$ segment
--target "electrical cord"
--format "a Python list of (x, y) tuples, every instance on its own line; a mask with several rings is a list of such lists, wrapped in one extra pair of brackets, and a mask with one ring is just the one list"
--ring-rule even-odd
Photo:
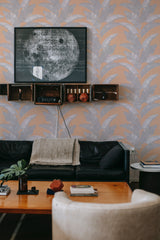
[(71, 139), (71, 135), (68, 127), (66, 123), (65, 119), (61, 110), (60, 106), (58, 105), (57, 107), (60, 113), (66, 128), (69, 136)]

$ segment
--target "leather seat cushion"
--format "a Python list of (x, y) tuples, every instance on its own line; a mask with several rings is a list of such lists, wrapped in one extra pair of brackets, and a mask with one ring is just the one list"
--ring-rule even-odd
[(97, 167), (92, 168), (94, 167), (92, 166), (93, 167), (79, 166), (76, 169), (76, 180), (86, 180), (84, 181), (91, 180), (98, 180), (117, 181), (115, 180), (120, 181), (124, 179), (125, 179), (125, 173), (123, 169), (97, 169)]
[(27, 171), (28, 179), (44, 180), (48, 180), (49, 181), (55, 179), (67, 180), (71, 180), (75, 179), (75, 167), (73, 166), (56, 166), (34, 165)]

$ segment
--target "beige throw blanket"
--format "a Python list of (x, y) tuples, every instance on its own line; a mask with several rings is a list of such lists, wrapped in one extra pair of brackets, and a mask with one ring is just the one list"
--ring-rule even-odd
[(30, 164), (47, 165), (80, 165), (79, 158), (80, 148), (79, 144), (78, 139), (47, 139), (41, 138), (43, 139), (38, 139), (34, 140), (33, 144), (31, 157)]

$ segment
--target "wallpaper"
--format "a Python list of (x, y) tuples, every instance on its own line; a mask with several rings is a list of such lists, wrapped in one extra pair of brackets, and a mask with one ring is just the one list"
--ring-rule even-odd
[[(160, 157), (160, 77), (160, 0), (0, 0), (0, 83), (14, 83), (14, 27), (59, 26), (87, 27), (87, 82), (92, 84), (99, 83), (111, 83), (120, 84), (120, 97), (119, 101), (110, 101), (73, 104), (63, 104), (60, 109), (56, 106), (41, 106), (35, 105), (31, 102), (12, 101), (8, 101), (6, 96), (0, 96), (0, 139), (22, 139), (29, 140), (42, 137), (48, 138), (65, 137), (69, 137), (69, 133), (72, 137), (89, 140), (117, 140), (123, 142), (126, 146), (136, 148), (136, 161), (147, 159), (153, 160)], [(137, 178), (136, 171), (131, 172), (131, 179)]]

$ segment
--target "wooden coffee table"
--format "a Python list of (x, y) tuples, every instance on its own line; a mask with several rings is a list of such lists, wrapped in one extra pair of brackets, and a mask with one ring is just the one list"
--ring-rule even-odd
[[(77, 201), (87, 202), (100, 203), (120, 203), (129, 202), (131, 199), (132, 192), (130, 188), (126, 182), (76, 182), (70, 181), (68, 182), (64, 181), (64, 186), (63, 190), (66, 192), (70, 199)], [(8, 181), (7, 184), (11, 189), (10, 195), (6, 196), (0, 196), (0, 212), (13, 213), (39, 214), (51, 214), (52, 203), (53, 195), (47, 195), (47, 190), (51, 182), (47, 181), (28, 181), (28, 189), (34, 186), (39, 190), (39, 195), (17, 195), (18, 185), (18, 181)], [(98, 197), (70, 197), (70, 184), (82, 184), (91, 185), (98, 190)]]

